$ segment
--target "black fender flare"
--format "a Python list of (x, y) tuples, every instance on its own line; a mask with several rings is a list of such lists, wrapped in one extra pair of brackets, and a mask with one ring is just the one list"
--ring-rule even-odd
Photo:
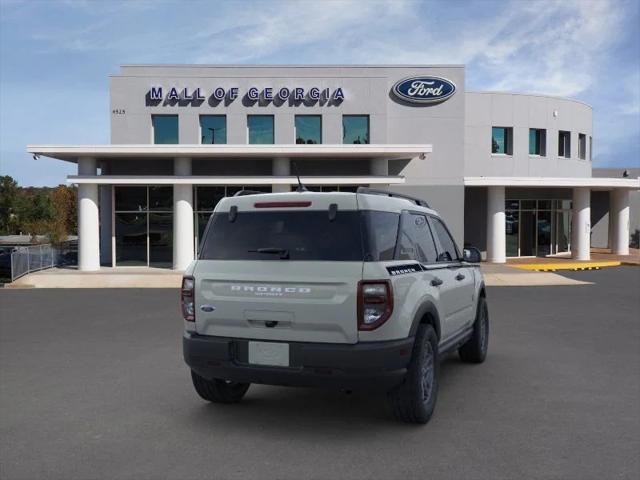
[(430, 315), (432, 324), (439, 340), (441, 337), (440, 315), (433, 301), (427, 300), (419, 307), (413, 319), (409, 335), (411, 337), (415, 336), (420, 325), (423, 321), (426, 315)]

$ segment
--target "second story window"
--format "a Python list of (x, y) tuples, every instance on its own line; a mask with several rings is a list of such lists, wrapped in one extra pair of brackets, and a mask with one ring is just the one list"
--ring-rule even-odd
[(584, 134), (579, 134), (578, 137), (578, 155), (579, 159), (585, 160), (586, 158), (586, 135)]
[(320, 115), (295, 115), (295, 137), (296, 135), (295, 144), (322, 144), (322, 123)]
[(343, 115), (343, 144), (370, 144), (369, 123), (369, 115)]
[(535, 129), (531, 128), (533, 129), (529, 129), (529, 154), (532, 155), (542, 156), (546, 156), (546, 129)]
[(152, 115), (152, 123), (154, 144), (179, 144), (179, 132), (178, 115)]
[(592, 161), (593, 157), (593, 147), (592, 136), (589, 136), (589, 161)]
[(491, 150), (492, 154), (512, 155), (513, 141), (513, 129), (510, 127), (492, 127), (492, 148)]
[(227, 144), (226, 126), (226, 115), (201, 115), (200, 120), (201, 144)]
[(571, 140), (569, 131), (558, 131), (558, 156), (560, 157), (571, 158)]
[(248, 131), (248, 144), (274, 144), (274, 117), (271, 115), (250, 115), (247, 117)]

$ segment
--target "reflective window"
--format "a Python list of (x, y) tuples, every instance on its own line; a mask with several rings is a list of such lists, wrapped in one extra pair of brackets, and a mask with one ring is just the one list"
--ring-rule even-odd
[(117, 266), (130, 265), (149, 265), (157, 267), (171, 267), (173, 258), (173, 188), (168, 186), (131, 187), (127, 186), (115, 186), (114, 190), (115, 198), (115, 226), (116, 254), (115, 262)]
[(147, 266), (147, 213), (115, 213), (115, 232), (116, 254), (116, 266)]
[(200, 118), (201, 144), (227, 144), (226, 121), (226, 115), (201, 115)]
[(322, 123), (320, 115), (295, 115), (295, 126), (296, 144), (322, 144)]
[(399, 242), (398, 256), (397, 259), (406, 260), (416, 260), (423, 263), (432, 263), (436, 262), (437, 256), (435, 244), (426, 216), (415, 214), (404, 214), (402, 217), (402, 225)]
[(148, 230), (149, 234), (149, 265), (154, 267), (165, 268), (171, 268), (173, 259), (173, 213), (150, 213)]
[(249, 144), (274, 144), (274, 117), (271, 115), (249, 115), (247, 120), (248, 124), (249, 138)]
[(442, 249), (437, 257), (437, 261), (441, 262), (454, 261), (458, 260), (459, 258), (458, 252), (453, 239), (444, 225), (442, 221), (436, 218), (432, 218), (432, 222), (434, 233), (438, 238)]
[(493, 154), (499, 154), (512, 155), (512, 135), (513, 129), (510, 127), (492, 127), (492, 150), (491, 150)]
[(202, 246), (201, 259), (224, 260), (267, 260), (282, 261), (293, 260), (354, 261), (363, 261), (363, 252), (359, 216), (359, 212), (339, 210), (334, 220), (330, 220), (327, 211), (310, 211), (301, 209), (301, 211), (239, 212), (232, 222), (228, 213), (214, 214), (212, 222)]
[(587, 159), (586, 158), (586, 135), (584, 134), (579, 134), (578, 137), (578, 157), (583, 160)]
[(393, 260), (396, 244), (400, 214), (390, 212), (370, 211), (363, 211), (361, 217), (364, 225), (365, 239), (366, 248), (365, 261), (378, 261)]
[(154, 144), (178, 144), (179, 142), (178, 115), (152, 115), (153, 134)]
[(531, 155), (546, 156), (546, 130), (542, 129), (529, 129), (529, 154)]
[(592, 136), (589, 136), (589, 160), (592, 161), (592, 146), (593, 148)]
[(506, 256), (510, 257), (514, 257), (519, 255), (519, 210), (507, 210), (505, 213), (506, 244)]
[(571, 158), (571, 143), (570, 132), (566, 131), (559, 131), (558, 136), (558, 156), (560, 157)]
[(142, 211), (147, 211), (147, 187), (130, 186), (119, 186), (115, 188), (115, 211), (127, 211), (131, 212)]
[(369, 115), (343, 115), (343, 144), (370, 144), (369, 125)]
[(149, 186), (149, 210), (156, 211), (172, 211), (173, 207), (173, 186)]

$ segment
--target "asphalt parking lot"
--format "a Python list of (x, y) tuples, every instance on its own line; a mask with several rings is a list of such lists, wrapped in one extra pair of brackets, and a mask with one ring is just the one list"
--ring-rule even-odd
[(568, 274), (596, 285), (549, 287), (501, 287), (488, 290), (492, 326), (490, 352), (486, 363), (470, 367), (452, 356), (443, 361), (440, 396), (434, 419), (426, 426), (400, 425), (393, 420), (381, 395), (253, 386), (242, 404), (229, 406), (212, 406), (197, 398), (181, 358), (181, 324), (176, 290), (0, 290), (0, 479), (58, 478), (63, 479), (319, 478), (397, 478), (506, 479), (521, 478), (588, 479), (639, 478), (640, 465), (640, 267), (620, 268)]

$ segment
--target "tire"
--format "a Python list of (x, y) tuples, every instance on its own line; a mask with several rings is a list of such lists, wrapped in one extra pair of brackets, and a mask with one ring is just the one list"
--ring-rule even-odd
[(215, 403), (236, 403), (240, 401), (250, 387), (250, 383), (242, 383), (230, 382), (219, 379), (208, 380), (191, 371), (192, 381), (195, 389), (199, 396), (205, 400)]
[(478, 303), (477, 311), (473, 329), (473, 333), (469, 340), (457, 350), (462, 361), (470, 363), (481, 363), (485, 361), (488, 349), (489, 335), (489, 317), (487, 303), (485, 297), (480, 297)]
[(438, 353), (438, 340), (435, 331), (431, 325), (422, 325), (418, 330), (413, 348), (412, 355), (404, 382), (399, 386), (388, 393), (388, 398), (395, 418), (403, 422), (424, 424), (429, 421), (434, 411), (437, 399), (439, 370)]

